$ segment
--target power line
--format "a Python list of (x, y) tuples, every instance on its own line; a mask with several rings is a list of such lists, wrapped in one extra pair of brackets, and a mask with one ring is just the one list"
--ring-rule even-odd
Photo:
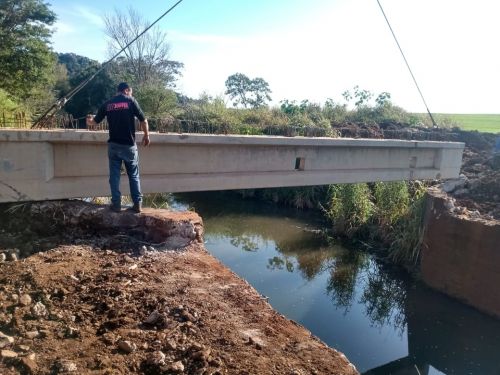
[(390, 30), (407, 67), (415, 84), (424, 104), (433, 124), (434, 127), (438, 127), (428, 107), (424, 97), (422, 93), (414, 75), (406, 58), (398, 41), (389, 21), (379, 0), (377, 0), (377, 2), (383, 15)]
[(68, 101), (81, 90), (104, 69), (111, 62), (139, 38), (149, 30), (164, 17), (169, 13), (179, 4), (184, 0), (179, 0), (150, 25), (126, 45), (123, 48), (107, 61), (103, 63), (99, 69), (93, 74), (78, 85), (65, 95), (56, 101), (33, 125), (32, 128), (42, 127), (44, 120), (50, 115), (55, 115), (58, 111), (62, 109), (67, 102)]

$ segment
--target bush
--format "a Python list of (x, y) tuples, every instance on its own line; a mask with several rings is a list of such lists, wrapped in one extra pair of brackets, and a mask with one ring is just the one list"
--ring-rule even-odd
[(387, 257), (396, 263), (404, 265), (410, 268), (414, 267), (418, 261), (423, 240), (424, 230), (423, 222), (424, 222), (426, 195), (426, 189), (425, 185), (417, 181), (410, 184), (412, 192), (410, 192), (412, 198), (409, 206), (407, 212), (398, 219), (393, 228), (390, 239), (390, 246)]
[(348, 237), (352, 237), (357, 234), (366, 227), (374, 211), (374, 206), (371, 200), (371, 193), (367, 183), (359, 183), (357, 184), (352, 184), (332, 185), (330, 188), (330, 200), (327, 215), (333, 222), (335, 231), (340, 234), (344, 234)]
[(407, 183), (403, 181), (397, 181), (395, 182), (378, 182), (374, 184), (374, 194), (376, 209), (376, 216), (378, 224), (383, 228), (382, 231), (390, 231), (391, 228), (395, 221), (407, 213), (409, 202), (409, 195)]

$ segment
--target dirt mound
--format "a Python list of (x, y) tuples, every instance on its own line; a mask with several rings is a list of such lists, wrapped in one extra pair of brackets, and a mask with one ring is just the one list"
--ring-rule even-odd
[[(0, 374), (133, 374), (357, 374), (355, 369), (342, 354), (326, 346), (302, 327), (278, 314), (259, 293), (210, 255), (192, 232), (185, 229), (186, 220), (199, 223), (194, 213), (149, 212), (139, 215), (127, 213), (115, 214), (108, 210), (81, 205), (79, 210), (60, 211), (65, 214), (55, 220), (52, 211), (46, 210), (44, 226), (38, 229), (28, 226), (36, 239), (25, 246), (29, 247), (46, 238), (39, 235), (45, 230), (56, 247), (16, 262), (18, 252), (0, 248)], [(78, 238), (62, 232), (57, 236), (47, 228), (60, 228), (59, 221), (65, 219), (72, 234), (78, 233), (78, 223), (69, 224), (73, 218), (90, 218), (90, 212), (107, 223), (120, 221), (135, 233), (117, 249), (111, 247), (113, 234)], [(139, 223), (154, 221), (157, 229), (166, 228), (162, 242), (168, 242), (168, 237), (175, 236), (191, 239), (187, 247), (177, 250), (157, 251), (146, 244), (135, 250), (136, 240), (149, 238)], [(10, 213), (11, 223), (35, 212), (33, 208)], [(24, 230), (22, 226), (11, 235), (19, 241)], [(3, 220), (0, 226), (11, 231), (16, 228)], [(73, 214), (87, 211), (84, 217)]]

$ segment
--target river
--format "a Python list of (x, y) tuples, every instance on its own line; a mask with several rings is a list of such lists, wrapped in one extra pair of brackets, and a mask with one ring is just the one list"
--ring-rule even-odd
[(345, 247), (325, 234), (326, 224), (318, 215), (275, 206), (271, 204), (240, 199), (235, 196), (217, 193), (175, 195), (169, 203), (173, 209), (195, 209), (203, 219), (205, 227), (205, 245), (209, 252), (257, 289), (277, 311), (304, 326), (328, 345), (344, 353), (362, 374), (399, 375), (472, 374), (476, 375), (500, 374), (500, 322), (428, 288), (377, 259), (374, 255), (360, 249)]

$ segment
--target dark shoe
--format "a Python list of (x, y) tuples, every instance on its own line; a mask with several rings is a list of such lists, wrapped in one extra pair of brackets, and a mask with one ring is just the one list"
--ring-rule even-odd
[(128, 208), (128, 210), (136, 213), (140, 213), (142, 210), (142, 203), (140, 202), (138, 203), (134, 203), (134, 205), (132, 207)]
[(120, 211), (121, 213), (121, 206), (113, 204), (112, 203), (109, 207), (111, 211), (119, 213)]

